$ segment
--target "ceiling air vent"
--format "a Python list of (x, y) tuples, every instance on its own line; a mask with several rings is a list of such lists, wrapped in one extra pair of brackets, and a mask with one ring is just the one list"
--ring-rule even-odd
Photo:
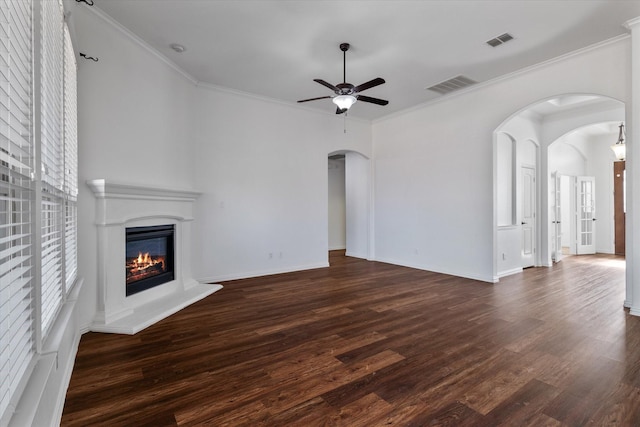
[(472, 85), (477, 83), (477, 82), (466, 77), (461, 75), (455, 77), (435, 85), (427, 88), (427, 90), (431, 90), (443, 95)]
[(507, 33), (505, 33), (492, 39), (487, 41), (486, 43), (491, 46), (496, 47), (509, 41), (513, 39), (513, 38), (514, 37)]

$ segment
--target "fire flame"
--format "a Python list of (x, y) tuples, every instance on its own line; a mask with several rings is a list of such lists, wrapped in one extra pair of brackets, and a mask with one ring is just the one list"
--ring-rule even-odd
[(149, 253), (144, 253), (140, 252), (136, 258), (129, 258), (126, 264), (126, 276), (127, 284), (133, 281), (140, 280), (147, 277), (151, 277), (166, 272), (165, 257), (161, 256), (152, 257)]
[(138, 258), (133, 260), (134, 266), (138, 268), (139, 269), (143, 269), (154, 265), (159, 263), (163, 263), (161, 259), (155, 259), (155, 260), (147, 253), (141, 254), (143, 253), (139, 253)]

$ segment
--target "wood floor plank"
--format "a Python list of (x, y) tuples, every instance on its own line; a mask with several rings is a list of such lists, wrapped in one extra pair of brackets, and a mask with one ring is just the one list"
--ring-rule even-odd
[[(485, 421), (489, 424), (507, 426), (511, 426), (536, 425), (539, 421), (539, 416), (547, 405), (558, 396), (559, 390), (554, 387), (535, 379), (533, 379), (524, 385), (507, 399), (502, 402), (491, 410), (486, 416)], [(548, 420), (543, 423), (559, 424), (558, 420), (552, 421)]]
[(470, 427), (477, 426), (484, 423), (484, 419), (481, 415), (470, 408), (460, 401), (455, 401), (450, 404), (435, 412), (429, 409), (413, 418), (407, 425), (416, 427), (427, 426), (435, 426)]
[(375, 425), (379, 424), (381, 419), (384, 419), (393, 407), (374, 393), (370, 393), (354, 402), (341, 407), (335, 419), (328, 420), (330, 424), (340, 426), (365, 425)]
[(345, 252), (330, 252), (331, 267), (227, 282), (219, 292), (132, 336), (89, 333), (82, 336), (61, 419), (63, 426), (103, 425), (108, 426), (152, 425), (157, 426), (424, 426), (428, 425), (523, 426), (640, 425), (640, 320), (624, 310), (624, 259), (614, 256), (571, 256), (549, 268), (531, 268), (493, 284), (343, 256)]

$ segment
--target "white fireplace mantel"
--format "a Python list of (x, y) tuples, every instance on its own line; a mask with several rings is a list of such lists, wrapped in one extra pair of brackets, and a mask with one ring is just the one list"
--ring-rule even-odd
[[(193, 206), (200, 193), (188, 190), (169, 189), (113, 182), (102, 179), (86, 181), (96, 198), (96, 221), (98, 249), (98, 311), (91, 328), (95, 332), (105, 332), (133, 334), (165, 318), (187, 306), (221, 289), (221, 285), (199, 283), (192, 277), (190, 261), (193, 212)], [(127, 297), (125, 286), (125, 243), (127, 227), (151, 226), (170, 224), (175, 225), (175, 280)]]

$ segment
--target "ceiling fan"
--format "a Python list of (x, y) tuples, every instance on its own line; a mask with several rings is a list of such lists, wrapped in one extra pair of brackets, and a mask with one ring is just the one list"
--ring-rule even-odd
[(385, 83), (385, 80), (379, 77), (357, 86), (351, 84), (346, 82), (346, 52), (350, 47), (350, 43), (341, 43), (340, 48), (343, 53), (343, 83), (336, 84), (335, 86), (321, 79), (314, 79), (314, 81), (334, 91), (335, 96), (324, 96), (296, 101), (299, 103), (323, 99), (332, 98), (332, 102), (337, 105), (336, 114), (341, 114), (346, 112), (357, 100), (384, 106), (388, 104), (387, 100), (360, 95), (360, 92)]

